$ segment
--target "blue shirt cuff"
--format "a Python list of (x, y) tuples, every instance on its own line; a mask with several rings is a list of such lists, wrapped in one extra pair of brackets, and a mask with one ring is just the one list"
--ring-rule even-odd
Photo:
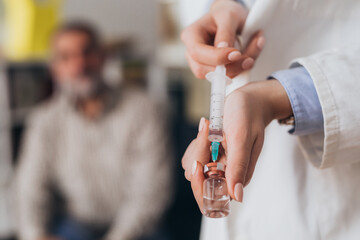
[(241, 4), (245, 7), (247, 7), (247, 6), (243, 0), (234, 0), (237, 2)]
[(311, 77), (305, 68), (301, 66), (296, 67), (292, 68), (275, 72), (268, 78), (275, 78), (281, 83), (285, 90), (289, 98), (294, 115), (295, 121), (295, 126), (289, 132), (296, 135), (305, 135), (313, 133), (320, 131), (323, 131), (324, 125), (322, 110), (316, 90), (315, 86)]

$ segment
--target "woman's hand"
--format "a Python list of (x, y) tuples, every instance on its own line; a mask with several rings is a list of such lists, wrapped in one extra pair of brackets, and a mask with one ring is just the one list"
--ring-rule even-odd
[(226, 99), (224, 109), (224, 132), (226, 139), (225, 149), (227, 161), (226, 176), (229, 192), (232, 198), (241, 202), (243, 195), (243, 187), (249, 183), (253, 174), (257, 160), (261, 151), (264, 140), (264, 135), (265, 127), (274, 119), (280, 119), (288, 117), (292, 114), (292, 110), (291, 105), (285, 90), (278, 80), (268, 80), (250, 83), (230, 94)]
[[(292, 109), (286, 92), (280, 83), (276, 80), (269, 80), (250, 83), (232, 93), (226, 98), (224, 110), (224, 133), (226, 141), (221, 143), (225, 151), (220, 161), (226, 162), (226, 170), (225, 175), (230, 196), (237, 201), (241, 202), (243, 198), (243, 186), (246, 186), (250, 181), (254, 171), (258, 157), (261, 151), (264, 139), (264, 131), (266, 126), (274, 119), (286, 118), (292, 114)], [(182, 162), (186, 178), (191, 181), (191, 185), (199, 206), (202, 208), (202, 184), (204, 180), (204, 176), (202, 166), (210, 161), (210, 143), (207, 138), (209, 122), (202, 119), (199, 126), (199, 132), (197, 138), (190, 144), (183, 157)]]
[(252, 68), (255, 60), (260, 53), (264, 45), (264, 38), (261, 31), (257, 32), (252, 38), (244, 52), (240, 53), (238, 49), (234, 48), (236, 37), (241, 31), (246, 19), (248, 12), (241, 4), (231, 0), (219, 0), (214, 2), (209, 12), (184, 30), (181, 37), (187, 49), (186, 53), (186, 57), (191, 68), (196, 77), (204, 79), (207, 73), (214, 70), (217, 65), (226, 65), (227, 69), (227, 76), (233, 77), (244, 71)]
[[(201, 211), (203, 206), (203, 182), (205, 178), (203, 171), (203, 166), (210, 162), (210, 147), (211, 145), (208, 139), (209, 125), (209, 121), (202, 117), (199, 124), (199, 131), (196, 139), (193, 140), (188, 147), (183, 157), (182, 161), (182, 165), (185, 171), (185, 176), (187, 180), (191, 181), (191, 186), (196, 200)], [(225, 163), (225, 157), (223, 149), (220, 149), (219, 154), (219, 161)]]

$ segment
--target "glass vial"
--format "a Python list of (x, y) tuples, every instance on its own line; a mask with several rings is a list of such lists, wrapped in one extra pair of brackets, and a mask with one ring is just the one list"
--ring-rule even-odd
[(205, 216), (212, 218), (219, 218), (227, 216), (230, 212), (230, 197), (228, 193), (227, 187), (227, 183), (225, 177), (225, 168), (224, 164), (217, 162), (212, 162), (204, 165), (204, 173), (206, 177), (203, 184), (203, 212)]

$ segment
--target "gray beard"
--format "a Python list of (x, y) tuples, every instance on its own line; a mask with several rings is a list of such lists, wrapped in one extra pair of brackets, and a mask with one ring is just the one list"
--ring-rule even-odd
[(99, 77), (94, 77), (89, 81), (85, 83), (80, 83), (76, 81), (61, 81), (67, 83), (63, 83), (57, 84), (57, 88), (59, 93), (66, 98), (74, 102), (82, 101), (96, 97), (104, 86), (104, 81)]

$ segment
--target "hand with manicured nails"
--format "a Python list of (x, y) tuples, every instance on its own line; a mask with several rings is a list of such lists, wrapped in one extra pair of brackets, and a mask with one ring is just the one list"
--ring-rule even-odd
[(184, 30), (181, 36), (182, 40), (186, 46), (186, 57), (191, 69), (197, 78), (204, 79), (207, 73), (213, 71), (217, 65), (226, 65), (227, 71), (227, 75), (231, 78), (244, 71), (252, 68), (256, 59), (259, 55), (264, 45), (265, 41), (261, 31), (255, 33), (243, 53), (234, 47), (237, 35), (241, 32), (248, 13), (246, 9), (240, 4), (231, 0), (218, 0), (213, 3), (209, 12)]
[[(224, 150), (221, 154), (219, 161), (225, 163), (226, 167), (225, 176), (227, 183), (229, 194), (232, 198), (242, 203), (243, 195), (243, 187), (249, 183), (252, 177), (263, 144), (265, 127), (274, 119), (280, 119), (288, 117), (292, 114), (292, 110), (291, 105), (285, 90), (277, 80), (267, 80), (250, 83), (235, 91), (228, 96), (225, 101), (224, 112), (224, 131), (225, 141), (221, 142)], [(193, 192), (199, 206), (202, 210), (202, 185), (204, 180), (203, 167), (206, 163), (210, 162), (210, 143), (208, 139), (209, 121), (202, 118), (199, 125), (199, 132), (196, 139), (192, 141), (185, 153), (182, 161), (182, 165), (185, 170), (185, 177), (190, 181)]]

